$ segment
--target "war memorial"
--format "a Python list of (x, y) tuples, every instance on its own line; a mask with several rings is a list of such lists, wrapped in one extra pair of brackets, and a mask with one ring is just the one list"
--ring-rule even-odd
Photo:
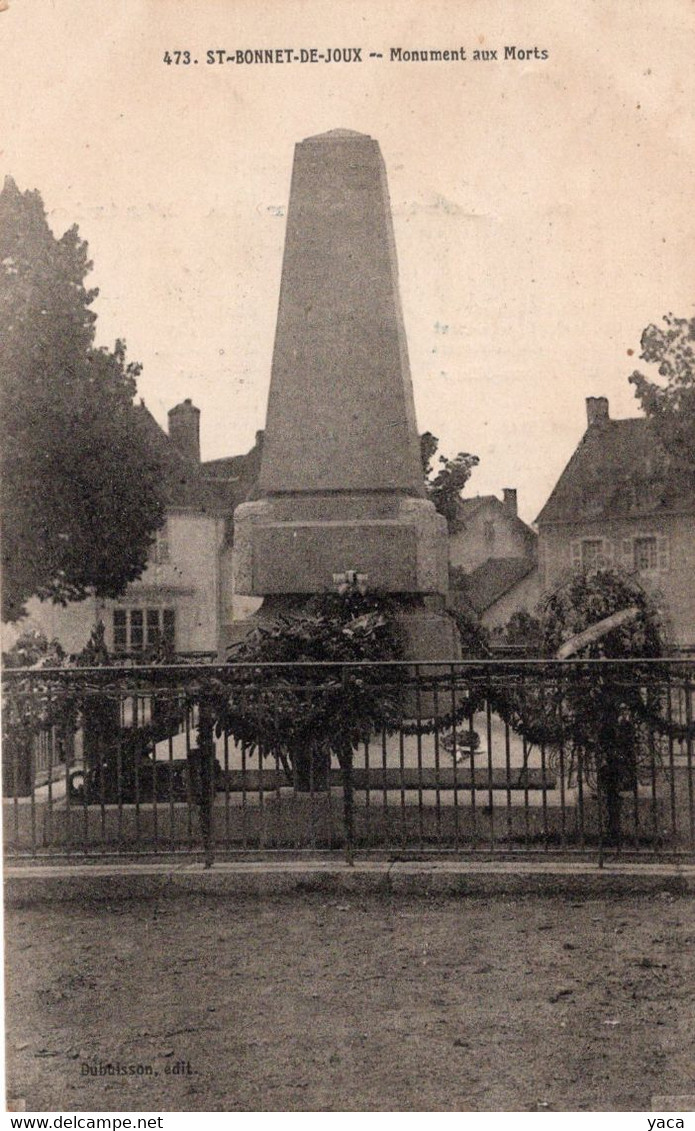
[[(458, 658), (459, 653), (453, 622), (443, 614), (448, 585), (446, 521), (425, 496), (407, 345), (399, 294), (397, 261), (385, 166), (376, 140), (348, 130), (335, 130), (300, 142), (295, 151), (265, 437), (257, 500), (242, 504), (234, 514), (234, 583), (237, 593), (265, 598), (260, 616), (280, 610), (290, 598), (330, 591), (345, 574), (362, 577), (369, 590), (402, 598), (402, 621), (410, 655), (421, 660)], [(230, 625), (230, 639), (243, 627)]]

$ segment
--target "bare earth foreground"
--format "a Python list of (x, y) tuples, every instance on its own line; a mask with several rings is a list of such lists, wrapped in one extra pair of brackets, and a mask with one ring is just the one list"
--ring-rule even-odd
[[(324, 1111), (649, 1110), (652, 1094), (695, 1093), (695, 900), (670, 895), (604, 900), (347, 897), (305, 894), (279, 898), (224, 899), (193, 896), (172, 900), (36, 907), (6, 912), (8, 1094), (33, 1111)], [(109, 1063), (153, 1075), (86, 1075)]]

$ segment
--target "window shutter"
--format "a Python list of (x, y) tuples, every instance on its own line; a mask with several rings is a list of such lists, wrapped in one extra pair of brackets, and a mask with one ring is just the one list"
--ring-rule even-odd
[(658, 566), (660, 571), (668, 571), (670, 568), (670, 549), (668, 537), (659, 537), (657, 540)]
[(614, 564), (616, 555), (614, 542), (610, 539), (604, 537), (603, 541), (602, 552), (603, 562), (606, 567), (611, 568)]
[(621, 542), (621, 566), (624, 571), (632, 573), (635, 569), (634, 552), (634, 548), (632, 539), (623, 539)]
[(571, 559), (571, 565), (573, 569), (580, 569), (582, 564), (581, 545), (580, 540), (573, 540), (570, 547)]

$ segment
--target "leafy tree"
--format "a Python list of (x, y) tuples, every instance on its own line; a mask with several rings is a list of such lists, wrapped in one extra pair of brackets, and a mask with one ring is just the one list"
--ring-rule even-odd
[(430, 432), (428, 431), (420, 435), (420, 451), (424, 478), (428, 480), (433, 473), (432, 460), (437, 451), (439, 440)]
[(459, 503), (461, 492), (471, 476), (473, 470), (479, 463), (479, 457), (461, 451), (453, 460), (441, 455), (438, 461), (440, 466), (436, 474), (432, 465), (432, 461), (437, 450), (438, 439), (429, 432), (425, 432), (420, 438), (423, 469), (427, 494), (439, 513), (446, 518), (450, 534), (455, 532), (460, 527), (459, 510)]
[[(76, 711), (73, 703), (57, 698), (48, 684), (40, 679), (36, 681), (4, 681), (2, 711), (2, 781), (3, 795), (9, 797), (30, 795), (33, 787), (32, 768), (32, 742), (41, 731), (53, 726), (58, 728), (61, 742), (71, 738), (76, 724)], [(39, 669), (66, 665), (66, 654), (57, 640), (50, 640), (37, 629), (27, 629), (2, 656), (3, 667), (8, 670), (24, 668)]]
[[(40, 733), (53, 727), (57, 729), (59, 740), (66, 747), (71, 746), (75, 731), (82, 729), (86, 775), (80, 772), (81, 786), (77, 790), (71, 785), (73, 800), (82, 800), (85, 775), (91, 784), (88, 795), (109, 798), (133, 792), (137, 767), (148, 761), (156, 743), (166, 740), (180, 730), (186, 711), (185, 699), (178, 693), (153, 695), (146, 721), (142, 710), (128, 726), (122, 723), (121, 706), (128, 693), (127, 673), (132, 672), (133, 661), (109, 654), (105, 641), (105, 625), (97, 622), (83, 650), (68, 657), (57, 640), (50, 641), (39, 631), (28, 629), (2, 657), (4, 669), (100, 668), (122, 667), (122, 675), (112, 674), (96, 679), (86, 695), (84, 684), (66, 682), (47, 671), (29, 676), (18, 673), (15, 678), (5, 678), (3, 685), (2, 736), (7, 757), (4, 761), (4, 790), (9, 797), (18, 789), (23, 794), (32, 792), (31, 747)], [(143, 664), (167, 664), (173, 657), (163, 646), (139, 657)]]
[(9, 669), (56, 666), (62, 665), (65, 659), (65, 653), (59, 641), (55, 639), (51, 641), (40, 630), (27, 628), (17, 639), (14, 645), (2, 655), (2, 666)]
[(639, 371), (634, 371), (629, 380), (635, 388), (635, 394), (643, 410), (652, 423), (658, 438), (674, 466), (695, 473), (695, 318), (677, 318), (669, 314), (663, 317), (664, 327), (651, 324), (642, 333), (640, 358), (649, 365), (656, 366), (661, 382), (652, 381)]
[(490, 634), (473, 608), (469, 605), (460, 604), (459, 606), (449, 610), (449, 614), (456, 625), (460, 640), (463, 659), (486, 659), (491, 657), (490, 644)]
[(513, 613), (508, 623), (504, 626), (493, 631), (494, 643), (504, 648), (514, 650), (523, 651), (530, 656), (540, 653), (542, 646), (542, 630), (539, 618), (523, 609)]
[(324, 784), (332, 755), (336, 755), (342, 767), (349, 769), (356, 746), (384, 728), (391, 729), (399, 722), (402, 707), (400, 669), (379, 668), (329, 669), (311, 665), (329, 662), (352, 663), (399, 660), (404, 655), (394, 619), (395, 604), (384, 598), (352, 589), (344, 593), (315, 596), (293, 610), (259, 625), (246, 639), (230, 648), (228, 661), (246, 665), (275, 664), (283, 667), (241, 667), (230, 695), (218, 703), (215, 711), (218, 731), (229, 733), (249, 748), (278, 758), (288, 775), (302, 790)]
[(160, 471), (141, 432), (133, 403), (139, 366), (127, 363), (124, 344), (118, 341), (112, 351), (94, 346), (96, 316), (90, 308), (98, 291), (84, 287), (91, 266), (85, 245), (74, 226), (57, 240), (50, 231), (39, 192), (21, 192), (9, 177), (0, 195), (0, 403), (2, 495), (3, 574), (2, 619), (15, 622), (25, 614), (25, 602), (33, 595), (62, 604), (94, 594), (114, 598), (145, 569), (152, 534), (164, 519)]
[[(659, 743), (668, 726), (663, 698), (664, 673), (658, 666), (634, 664), (623, 667), (618, 663), (601, 667), (545, 668), (539, 678), (530, 670), (518, 682), (492, 690), (496, 708), (505, 720), (532, 744), (545, 746), (570, 777), (581, 771), (584, 779), (598, 788), (605, 807), (609, 839), (620, 839), (621, 792), (634, 789), (642, 775), (651, 773), (654, 758), (659, 755)], [(576, 660), (639, 660), (659, 658), (664, 654), (663, 629), (658, 608), (636, 580), (612, 570), (574, 573), (542, 601), (537, 622), (510, 625), (508, 639), (514, 639), (517, 629), (524, 628), (530, 636), (529, 654), (552, 661), (564, 643), (607, 618), (628, 609), (634, 610), (632, 617), (589, 642), (576, 653)]]

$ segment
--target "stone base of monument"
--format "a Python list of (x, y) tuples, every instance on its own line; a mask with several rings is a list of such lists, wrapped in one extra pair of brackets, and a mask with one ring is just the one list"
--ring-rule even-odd
[[(453, 619), (442, 609), (437, 609), (435, 599), (430, 600), (435, 607), (404, 613), (397, 619), (404, 636), (406, 658), (417, 662), (407, 670), (411, 683), (404, 695), (403, 712), (405, 718), (415, 721), (440, 719), (450, 714), (453, 708), (460, 705), (460, 694), (446, 678), (452, 674), (451, 664), (461, 659), (461, 647), (459, 634)], [(431, 685), (434, 678), (443, 683), (441, 690), (435, 691)]]
[(306, 499), (272, 497), (242, 504), (235, 510), (234, 555), (235, 592), (252, 596), (311, 594), (335, 588), (334, 577), (349, 570), (364, 576), (371, 592), (445, 595), (448, 590), (446, 523), (429, 500), (376, 492), (352, 491), (334, 495), (317, 493)]
[[(443, 599), (435, 596), (418, 600), (408, 596), (403, 602), (403, 610), (395, 618), (404, 642), (404, 658), (414, 662), (408, 668), (408, 680), (403, 697), (403, 718), (409, 720), (426, 720), (445, 717), (462, 702), (461, 692), (445, 679), (452, 674), (452, 664), (461, 659), (460, 639), (454, 621), (445, 611)], [(302, 606), (301, 596), (267, 598), (259, 609), (247, 620), (228, 623), (224, 628), (221, 644), (221, 660), (233, 659), (228, 649), (241, 642), (255, 629), (261, 627), (283, 613), (296, 613)], [(443, 679), (443, 685), (436, 693), (431, 685), (434, 676)]]

